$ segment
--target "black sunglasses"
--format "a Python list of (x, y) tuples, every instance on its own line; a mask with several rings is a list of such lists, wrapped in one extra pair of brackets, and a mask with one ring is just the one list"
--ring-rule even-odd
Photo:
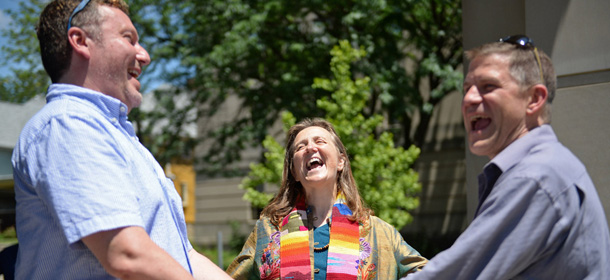
[(541, 81), (543, 85), (545, 82), (543, 75), (540, 58), (537, 49), (534, 44), (532, 39), (524, 35), (513, 35), (511, 36), (510, 36), (499, 39), (499, 42), (503, 42), (508, 43), (515, 45), (519, 48), (528, 49), (533, 49), (539, 70)]
[(69, 18), (67, 29), (68, 30), (72, 27), (71, 23), (74, 16), (78, 13), (82, 11), (87, 5), (90, 1), (91, 0), (82, 0), (80, 4), (74, 9)]

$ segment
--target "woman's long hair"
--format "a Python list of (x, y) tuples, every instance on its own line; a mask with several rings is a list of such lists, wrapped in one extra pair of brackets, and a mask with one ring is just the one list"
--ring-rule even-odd
[(312, 119), (305, 119), (291, 127), (287, 135), (282, 182), (278, 193), (263, 210), (261, 215), (269, 217), (274, 225), (278, 226), (281, 221), (295, 206), (298, 199), (304, 199), (306, 195), (303, 187), (293, 176), (291, 170), (293, 166), (294, 150), (294, 141), (299, 132), (309, 127), (317, 126), (327, 130), (331, 135), (335, 146), (338, 150), (340, 154), (344, 155), (345, 161), (343, 170), (338, 172), (337, 181), (337, 193), (342, 192), (347, 200), (347, 205), (353, 213), (351, 220), (358, 221), (362, 221), (372, 214), (372, 210), (365, 207), (363, 202), (359, 194), (351, 169), (351, 164), (346, 149), (341, 141), (334, 128), (328, 121), (318, 118)]

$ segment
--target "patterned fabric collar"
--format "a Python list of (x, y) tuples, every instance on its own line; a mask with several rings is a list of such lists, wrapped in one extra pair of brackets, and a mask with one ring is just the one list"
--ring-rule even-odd
[[(348, 220), (353, 212), (347, 207), (344, 195), (339, 194), (333, 207), (331, 217), (329, 251), (327, 265), (327, 279), (357, 279), (360, 249), (359, 236), (359, 223)], [(280, 227), (280, 270), (281, 280), (308, 280), (313, 279), (310, 258), (309, 233), (307, 226), (307, 208), (304, 200), (300, 200), (292, 211), (282, 221)]]

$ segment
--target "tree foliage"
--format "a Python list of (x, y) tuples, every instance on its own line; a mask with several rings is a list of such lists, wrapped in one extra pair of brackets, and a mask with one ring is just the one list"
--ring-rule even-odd
[(136, 108), (130, 113), (130, 117), (136, 125), (137, 129), (136, 133), (141, 142), (149, 149), (159, 163), (163, 166), (167, 163), (177, 160), (192, 163), (193, 161), (193, 150), (197, 144), (196, 135), (196, 122), (197, 116), (196, 111), (196, 103), (190, 102), (188, 94), (180, 91), (179, 89), (169, 86), (162, 86), (149, 94), (155, 96), (142, 102), (147, 105), (143, 104), (140, 108)]
[[(202, 161), (206, 172), (218, 174), (239, 159), (243, 150), (261, 143), (282, 111), (291, 111), (296, 118), (322, 116), (324, 112), (315, 101), (330, 95), (329, 91), (309, 86), (315, 77), (328, 77), (332, 75), (328, 67), (331, 57), (328, 51), (342, 39), (364, 48), (368, 55), (353, 68), (354, 73), (370, 77), (370, 96), (363, 111), (365, 115), (384, 114), (387, 118), (387, 126), (392, 129), (395, 143), (407, 149), (411, 144), (422, 145), (435, 106), (450, 92), (460, 88), (461, 74), (457, 69), (461, 64), (461, 2), (457, 0), (345, 0), (338, 1), (306, 0), (300, 1), (262, 0), (128, 0), (132, 18), (141, 36), (141, 44), (150, 52), (153, 62), (142, 75), (144, 90), (150, 82), (164, 81), (190, 96), (197, 111), (196, 117), (202, 124), (218, 116), (220, 106), (230, 96), (238, 96), (243, 113), (229, 119), (222, 125), (199, 139), (214, 139)], [(22, 73), (15, 76), (2, 76), (1, 98), (8, 96), (16, 101), (23, 101), (33, 94), (44, 93), (48, 82), (40, 66), (34, 26), (45, 0), (23, 0), (20, 12), (9, 15), (15, 20), (7, 32), (13, 44), (3, 50), (4, 60), (25, 66)], [(153, 150), (166, 153), (182, 154), (194, 145), (179, 145), (171, 141), (181, 141), (175, 131), (163, 130), (171, 134), (162, 141), (151, 140), (143, 143)], [(158, 124), (160, 116), (142, 114), (136, 109), (130, 117), (137, 122), (143, 122), (142, 118), (149, 118), (148, 125)], [(175, 118), (177, 122), (192, 121), (186, 118)]]
[[(411, 167), (421, 151), (413, 145), (406, 150), (401, 147), (395, 147), (392, 134), (382, 130), (383, 117), (379, 114), (363, 115), (363, 111), (371, 94), (370, 77), (352, 78), (350, 63), (363, 59), (366, 52), (362, 49), (352, 48), (347, 41), (341, 41), (331, 51), (332, 59), (330, 63), (333, 79), (319, 78), (314, 79), (313, 88), (330, 92), (331, 96), (324, 96), (316, 102), (318, 108), (325, 112), (325, 118), (334, 125), (340, 138), (346, 147), (352, 164), (352, 170), (363, 199), (381, 218), (399, 228), (410, 222), (412, 218), (408, 211), (417, 207), (419, 202), (415, 196), (419, 191), (418, 175)], [(259, 191), (258, 187), (264, 184), (272, 184), (279, 185), (281, 182), (285, 149), (269, 134), (263, 143), (266, 150), (264, 163), (251, 165), (251, 170), (240, 186), (246, 190), (245, 198), (258, 207), (264, 207), (271, 198), (271, 194)], [(297, 120), (291, 112), (283, 112), (283, 121), (285, 133)]]
[(47, 1), (30, 0), (32, 1), (23, 1), (19, 3), (19, 9), (3, 11), (12, 20), (7, 28), (0, 31), (4, 37), (9, 38), (1, 48), (3, 54), (0, 58), (0, 64), (9, 67), (9, 73), (0, 73), (0, 101), (5, 101), (19, 103), (23, 103), (35, 95), (45, 93), (50, 81), (43, 68), (39, 53), (39, 45), (37, 40), (35, 27), (40, 13)]
[(207, 105), (198, 107), (198, 119), (210, 119), (218, 115), (220, 106), (230, 96), (238, 96), (244, 113), (227, 120), (222, 126), (203, 138), (216, 140), (208, 149), (209, 153), (203, 159), (207, 170), (216, 174), (240, 158), (240, 153), (248, 147), (260, 145), (272, 124), (278, 120), (282, 111), (291, 111), (296, 118), (321, 116), (325, 113), (316, 105), (316, 100), (329, 95), (329, 91), (309, 87), (314, 77), (331, 77), (328, 67), (331, 58), (328, 51), (341, 40), (347, 40), (365, 49), (368, 54), (354, 69), (355, 73), (370, 77), (370, 94), (363, 111), (366, 115), (381, 114), (387, 116), (387, 124), (392, 130), (395, 142), (407, 149), (411, 144), (422, 145), (435, 106), (450, 92), (460, 88), (461, 74), (457, 69), (461, 63), (461, 3), (457, 0), (362, 0), (340, 1), (307, 0), (303, 1), (253, 0), (208, 1), (204, 5), (198, 1), (152, 0), (133, 0), (131, 4), (134, 18), (153, 57), (164, 67), (177, 61), (179, 66), (159, 71), (169, 80), (191, 93), (193, 102)]

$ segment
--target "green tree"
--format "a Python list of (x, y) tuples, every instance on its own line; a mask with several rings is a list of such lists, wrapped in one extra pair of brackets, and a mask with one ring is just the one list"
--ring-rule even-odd
[[(413, 219), (408, 211), (417, 208), (419, 201), (415, 195), (421, 190), (417, 174), (411, 167), (421, 151), (413, 145), (406, 150), (401, 147), (395, 147), (392, 134), (382, 129), (383, 116), (376, 114), (366, 116), (362, 113), (371, 95), (370, 77), (352, 78), (350, 63), (363, 59), (365, 55), (365, 50), (352, 48), (347, 41), (341, 41), (331, 51), (332, 58), (330, 63), (333, 79), (316, 78), (312, 87), (331, 92), (331, 97), (324, 96), (316, 102), (317, 106), (325, 112), (325, 118), (334, 125), (348, 151), (352, 166), (353, 173), (364, 201), (375, 211), (378, 216), (396, 227), (401, 228)], [(251, 170), (240, 186), (246, 190), (245, 198), (258, 207), (264, 207), (271, 198), (272, 194), (259, 191), (258, 186), (265, 184), (279, 185), (281, 182), (285, 149), (269, 134), (262, 144), (266, 149), (264, 163), (251, 165)], [(284, 131), (294, 124), (296, 119), (291, 112), (283, 112)]]
[(137, 129), (136, 133), (141, 142), (148, 148), (162, 166), (173, 160), (184, 160), (192, 162), (194, 149), (197, 143), (196, 136), (196, 128), (191, 127), (196, 124), (197, 115), (196, 104), (187, 100), (189, 97), (187, 93), (182, 92), (177, 88), (167, 86), (163, 86), (150, 93), (155, 98), (146, 100), (148, 103), (153, 102), (154, 106), (149, 106), (150, 104), (142, 105), (150, 108), (134, 108), (129, 116), (136, 125)]
[[(25, 0), (19, 2), (18, 8), (13, 10), (2, 10), (11, 20), (7, 28), (0, 30), (1, 35), (9, 39), (1, 48), (0, 64), (10, 67), (9, 73), (0, 73), (0, 101), (19, 103), (24, 102), (38, 94), (45, 94), (47, 88), (51, 82), (42, 65), (40, 57), (40, 49), (35, 30), (39, 14), (50, 0)], [(137, 134), (144, 145), (148, 147), (162, 165), (177, 157), (190, 156), (197, 140), (184, 135), (183, 127), (196, 121), (197, 114), (191, 109), (197, 105), (195, 103), (178, 106), (173, 97), (180, 93), (180, 88), (172, 87), (159, 88), (153, 92), (157, 103), (154, 109), (147, 111), (142, 111), (136, 108), (130, 113), (130, 117), (137, 125)], [(161, 59), (160, 61), (154, 60), (142, 77), (143, 91), (146, 91), (148, 82), (157, 78), (150, 74), (158, 68), (162, 71), (166, 70), (165, 60)], [(142, 19), (144, 25), (135, 23), (141, 29), (148, 24), (161, 25), (162, 21), (157, 22), (150, 18)], [(162, 50), (158, 50), (156, 55), (161, 57)], [(146, 44), (146, 37), (141, 44)], [(170, 81), (171, 77), (163, 78)]]
[(21, 103), (26, 101), (35, 95), (45, 93), (50, 81), (43, 68), (39, 53), (39, 46), (36, 36), (35, 26), (43, 6), (49, 1), (43, 1), (32, 0), (19, 2), (19, 9), (3, 11), (7, 14), (11, 21), (7, 29), (0, 30), (1, 34), (8, 39), (2, 47), (1, 50), (3, 54), (0, 58), (0, 64), (9, 67), (10, 73), (0, 73), (0, 101), (6, 101), (10, 102)]
[(215, 174), (226, 170), (230, 163), (240, 159), (240, 152), (249, 147), (259, 146), (282, 111), (291, 111), (297, 119), (325, 114), (316, 104), (316, 100), (329, 95), (328, 91), (309, 86), (315, 77), (330, 77), (328, 66), (331, 57), (327, 51), (340, 40), (347, 40), (364, 48), (368, 54), (354, 69), (355, 73), (370, 77), (371, 96), (366, 102), (365, 115), (384, 114), (393, 133), (395, 142), (407, 149), (411, 144), (422, 145), (435, 107), (447, 94), (460, 88), (462, 76), (458, 68), (461, 64), (461, 2), (457, 0), (372, 0), (328, 1), (316, 0), (294, 1), (269, 0), (261, 1), (252, 0), (208, 1), (203, 5), (198, 1), (152, 0), (133, 0), (134, 20), (140, 24), (144, 40), (153, 56), (165, 67), (179, 60), (178, 67), (158, 70), (174, 84), (191, 93), (193, 102), (207, 105), (198, 107), (198, 119), (212, 118), (217, 115), (219, 106), (230, 96), (238, 96), (244, 113), (231, 119), (209, 135), (200, 135), (206, 139), (216, 139), (203, 159), (207, 170)]
[[(152, 80), (163, 80), (189, 95), (198, 111), (196, 119), (211, 119), (218, 115), (220, 106), (229, 96), (238, 96), (244, 112), (201, 139), (216, 139), (202, 160), (207, 171), (218, 175), (239, 158), (241, 151), (252, 146), (259, 146), (282, 111), (290, 111), (298, 118), (324, 115), (324, 111), (316, 105), (316, 100), (331, 94), (327, 91), (309, 86), (315, 77), (331, 77), (328, 67), (331, 58), (328, 51), (341, 40), (347, 40), (364, 48), (368, 54), (354, 69), (355, 73), (370, 77), (370, 95), (364, 110), (365, 115), (385, 114), (396, 143), (407, 149), (412, 144), (422, 146), (434, 108), (449, 92), (459, 89), (462, 75), (457, 69), (461, 64), (461, 2), (457, 0), (346, 0), (337, 1), (307, 0), (302, 1), (262, 0), (127, 0), (131, 7), (131, 16), (141, 35), (141, 42), (149, 51), (153, 60), (142, 76), (144, 87)], [(3, 77), (4, 94), (20, 102), (35, 93), (43, 93), (48, 81), (41, 71), (33, 29), (44, 0), (24, 0), (21, 5), (29, 7), (11, 15), (14, 21), (8, 32), (12, 44), (2, 50), (6, 61), (25, 64), (23, 75)], [(158, 150), (168, 152), (182, 147), (165, 141), (150, 141), (160, 145)], [(146, 117), (136, 111), (131, 119)], [(38, 88), (29, 87), (26, 83), (34, 83)], [(31, 55), (37, 60), (25, 59)]]

